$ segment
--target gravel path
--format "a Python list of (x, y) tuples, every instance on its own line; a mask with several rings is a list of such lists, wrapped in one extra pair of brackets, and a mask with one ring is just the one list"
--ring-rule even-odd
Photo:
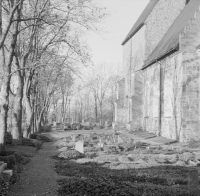
[(50, 143), (44, 143), (42, 147), (31, 160), (31, 162), (23, 167), (22, 173), (20, 175), (20, 179), (15, 184), (10, 187), (10, 191), (9, 196), (57, 196), (56, 191), (58, 187), (57, 183), (57, 179), (60, 178), (54, 170), (54, 166), (55, 160), (50, 158), (52, 157), (50, 156), (56, 155), (56, 150), (54, 145), (53, 147), (53, 142), (48, 142)]

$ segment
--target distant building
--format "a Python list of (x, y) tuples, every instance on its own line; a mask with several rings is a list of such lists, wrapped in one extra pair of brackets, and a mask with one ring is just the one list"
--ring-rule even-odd
[(200, 139), (200, 42), (200, 0), (151, 0), (125, 39), (122, 44), (124, 49), (123, 55), (124, 77), (118, 84), (117, 100), (115, 106), (115, 121), (120, 126), (125, 126), (130, 130), (145, 130), (167, 138), (174, 139), (181, 141), (196, 140)]

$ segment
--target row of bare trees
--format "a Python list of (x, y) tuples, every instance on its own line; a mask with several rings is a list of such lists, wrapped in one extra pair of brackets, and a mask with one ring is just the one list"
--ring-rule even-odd
[[(96, 6), (89, 0), (0, 0), (0, 40), (1, 68), (0, 75), (1, 73), (0, 110), (0, 146), (4, 147), (4, 139), (5, 133), (9, 131), (17, 142), (21, 142), (22, 137), (28, 137), (33, 132), (40, 131), (42, 121), (44, 121), (50, 109), (52, 103), (57, 99), (56, 96), (59, 96), (66, 92), (67, 85), (71, 86), (73, 82), (72, 78), (75, 73), (78, 66), (83, 65), (87, 65), (91, 63), (91, 57), (87, 49), (87, 45), (82, 40), (83, 33), (87, 30), (96, 30), (95, 24), (101, 20), (105, 16), (104, 9)], [(12, 108), (12, 126), (8, 130), (8, 118)], [(66, 107), (67, 101), (63, 98), (63, 114)]]
[(74, 96), (72, 105), (71, 112), (76, 121), (80, 122), (83, 120), (91, 121), (89, 119), (96, 123), (103, 125), (105, 121), (112, 121), (114, 116), (114, 104), (116, 96), (116, 83), (119, 78), (118, 74), (106, 64), (100, 64), (91, 69), (84, 78), (84, 81), (82, 81), (82, 85), (79, 85), (78, 90)]

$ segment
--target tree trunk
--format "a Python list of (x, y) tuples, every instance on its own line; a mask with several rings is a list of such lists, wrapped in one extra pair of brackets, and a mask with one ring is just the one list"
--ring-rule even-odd
[(8, 76), (6, 77), (4, 77), (4, 81), (2, 85), (0, 97), (1, 101), (0, 108), (0, 150), (5, 148), (4, 146), (5, 144), (4, 137), (7, 130), (7, 120), (8, 110), (9, 100), (8, 102), (9, 98), (9, 93), (10, 77)]
[(64, 110), (65, 106), (65, 102), (64, 95), (62, 95), (62, 110), (61, 108), (62, 114), (62, 121), (64, 124), (65, 120), (65, 108)]
[(40, 113), (39, 117), (37, 121), (37, 128), (38, 132), (39, 132), (43, 131), (41, 129), (42, 127), (41, 126), (43, 115), (45, 108), (43, 108)]
[(23, 136), (27, 138), (31, 137), (30, 136), (31, 130), (33, 119), (33, 114), (32, 109), (29, 98), (26, 96), (25, 97), (25, 106), (26, 110), (25, 108), (26, 114), (26, 129), (24, 131)]
[(34, 112), (33, 125), (33, 132), (36, 133), (37, 131), (37, 117), (36, 119), (37, 115), (37, 107), (36, 103), (38, 102), (35, 102), (34, 105), (34, 110), (33, 108)]
[(95, 121), (97, 124), (98, 120), (98, 112), (97, 99), (98, 98), (94, 97), (95, 103)]
[(32, 100), (32, 109), (33, 115), (32, 124), (31, 133), (32, 135), (35, 131), (35, 122), (34, 124), (35, 120), (35, 114), (34, 116), (35, 112), (35, 102), (36, 101)]
[[(1, 99), (0, 108), (0, 147), (4, 148), (4, 138), (5, 134), (7, 131), (7, 119), (8, 115), (9, 97), (10, 81), (11, 77), (10, 72), (11, 74), (11, 66), (13, 61), (14, 53), (16, 45), (17, 40), (18, 30), (19, 21), (18, 21), (14, 23), (13, 22), (12, 30), (13, 30), (11, 39), (10, 44), (10, 49), (7, 62), (5, 62), (5, 60), (4, 45), (1, 49), (2, 53), (2, 59), (3, 65), (2, 63), (3, 73), (3, 82), (1, 90), (0, 99)], [(2, 36), (2, 21), (0, 23), (0, 40)], [(16, 19), (19, 19), (19, 16), (20, 12), (18, 8)], [(2, 12), (2, 0), (0, 3), (0, 9)], [(0, 16), (0, 20), (2, 20), (2, 19)]]
[(99, 104), (100, 114), (100, 124), (102, 127), (103, 123), (103, 118), (102, 120), (103, 116), (102, 105), (101, 101)]
[(32, 126), (33, 118), (33, 114), (30, 100), (28, 96), (28, 88), (30, 87), (29, 82), (30, 84), (29, 78), (29, 76), (26, 80), (25, 84), (24, 85), (24, 98), (25, 106), (26, 120), (26, 124), (25, 129), (23, 133), (23, 135), (25, 138), (29, 138), (30, 136)]
[(12, 132), (12, 136), (14, 140), (18, 140), (21, 144), (23, 135), (22, 132), (22, 107), (23, 91), (23, 82), (21, 77), (18, 73), (18, 86), (16, 94), (14, 97), (13, 112), (13, 121)]

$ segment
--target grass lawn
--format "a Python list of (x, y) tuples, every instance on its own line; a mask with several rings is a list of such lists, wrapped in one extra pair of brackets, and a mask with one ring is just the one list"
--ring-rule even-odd
[(71, 161), (65, 160), (58, 160), (56, 167), (57, 174), (68, 177), (59, 181), (60, 188), (59, 189), (59, 196), (102, 196), (107, 196), (105, 195), (114, 196), (188, 196), (187, 190), (188, 178), (188, 171), (192, 169), (187, 167), (173, 166), (159, 166), (147, 168), (133, 169), (122, 169), (118, 170), (114, 169), (110, 169), (108, 163), (104, 164), (91, 163), (79, 164)]

